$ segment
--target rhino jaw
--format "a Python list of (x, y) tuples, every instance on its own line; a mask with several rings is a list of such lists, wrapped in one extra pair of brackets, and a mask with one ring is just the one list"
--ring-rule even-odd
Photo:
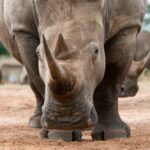
[[(43, 112), (42, 121), (42, 125), (44, 128), (53, 129), (68, 130), (77, 129), (81, 129), (90, 128), (94, 126), (97, 122), (97, 114), (94, 107), (90, 104), (86, 103), (81, 103), (75, 104), (75, 103), (71, 106), (66, 106), (60, 105), (62, 106), (57, 106), (57, 108), (54, 108), (53, 104), (51, 102), (51, 109), (48, 107), (47, 107), (49, 110), (44, 109)], [(54, 110), (55, 109), (57, 110)]]

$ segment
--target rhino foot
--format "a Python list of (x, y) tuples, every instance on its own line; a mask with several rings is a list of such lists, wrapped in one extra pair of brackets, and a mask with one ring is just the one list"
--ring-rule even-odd
[(49, 130), (45, 128), (42, 128), (39, 133), (39, 137), (42, 138), (48, 138), (48, 136)]
[(67, 142), (76, 141), (80, 142), (82, 138), (82, 134), (80, 130), (68, 130), (70, 131), (66, 130), (55, 130), (41, 129), (40, 134), (39, 133), (40, 138), (47, 138), (53, 140), (62, 140)]
[(130, 129), (126, 124), (122, 122), (121, 124), (115, 124), (114, 126), (114, 123), (111, 127), (111, 124), (107, 124), (108, 126), (100, 124), (97, 124), (94, 128), (92, 132), (92, 139), (95, 140), (109, 140), (117, 138), (125, 138), (130, 137), (131, 133)]
[(35, 128), (41, 128), (42, 127), (41, 122), (41, 116), (43, 115), (39, 114), (38, 115), (34, 115), (30, 117), (29, 124), (30, 127)]

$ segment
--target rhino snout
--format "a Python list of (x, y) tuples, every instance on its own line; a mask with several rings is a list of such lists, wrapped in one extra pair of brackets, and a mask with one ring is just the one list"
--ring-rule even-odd
[(78, 129), (83, 129), (90, 128), (96, 124), (98, 119), (97, 118), (97, 114), (95, 110), (94, 106), (89, 110), (88, 108), (87, 110), (83, 112), (84, 111), (78, 111), (74, 113), (69, 115), (69, 114), (51, 114), (51, 115), (44, 113), (42, 117), (42, 125), (44, 128), (53, 129), (69, 130)]
[(125, 85), (127, 86), (123, 85), (122, 85), (119, 93), (119, 97), (134, 97), (138, 91), (139, 88), (138, 85), (129, 86)]

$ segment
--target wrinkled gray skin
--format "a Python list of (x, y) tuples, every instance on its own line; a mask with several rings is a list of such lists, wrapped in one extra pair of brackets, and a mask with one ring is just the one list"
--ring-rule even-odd
[(150, 33), (143, 31), (139, 33), (137, 39), (137, 47), (135, 56), (133, 62), (131, 64), (130, 68), (126, 77), (121, 87), (121, 89), (119, 95), (121, 97), (131, 97), (136, 95), (139, 89), (138, 82), (138, 80), (141, 74), (145, 68), (146, 68), (150, 69)]
[[(64, 133), (66, 138), (68, 134), (69, 139), (62, 138), (66, 140), (81, 140), (81, 134), (80, 129), (88, 128), (94, 125), (91, 137), (95, 140), (106, 140), (121, 137), (126, 137), (130, 136), (130, 129), (121, 119), (118, 112), (118, 95), (121, 84), (132, 61), (135, 51), (135, 44), (136, 36), (141, 27), (141, 24), (145, 11), (146, 0), (133, 0), (129, 1), (119, 0), (34, 0), (34, 2), (31, 0), (0, 0), (0, 30), (1, 40), (10, 51), (14, 57), (24, 65), (27, 71), (31, 87), (36, 96), (37, 104), (34, 115), (30, 118), (29, 126), (34, 127), (42, 127), (41, 137), (49, 137), (54, 136), (59, 137), (59, 130), (52, 130), (55, 129), (69, 130)], [(63, 133), (61, 130), (60, 138)]]

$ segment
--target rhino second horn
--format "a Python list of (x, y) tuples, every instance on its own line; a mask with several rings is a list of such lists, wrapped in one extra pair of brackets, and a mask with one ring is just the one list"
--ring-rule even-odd
[(143, 58), (142, 62), (143, 60), (143, 67), (145, 67), (150, 60), (150, 52)]
[(56, 44), (55, 53), (56, 58), (57, 57), (62, 54), (68, 52), (68, 47), (62, 34), (60, 33), (58, 37), (58, 39)]
[(51, 76), (53, 80), (57, 80), (58, 81), (64, 78), (65, 77), (65, 73), (63, 69), (57, 62), (53, 56), (48, 46), (45, 36), (43, 35), (42, 37), (43, 41), (43, 45), (47, 61), (48, 66)]
[(150, 60), (150, 51), (142, 60), (138, 61), (136, 61), (137, 65), (137, 69), (140, 71), (144, 71), (143, 70), (146, 66), (147, 64)]

